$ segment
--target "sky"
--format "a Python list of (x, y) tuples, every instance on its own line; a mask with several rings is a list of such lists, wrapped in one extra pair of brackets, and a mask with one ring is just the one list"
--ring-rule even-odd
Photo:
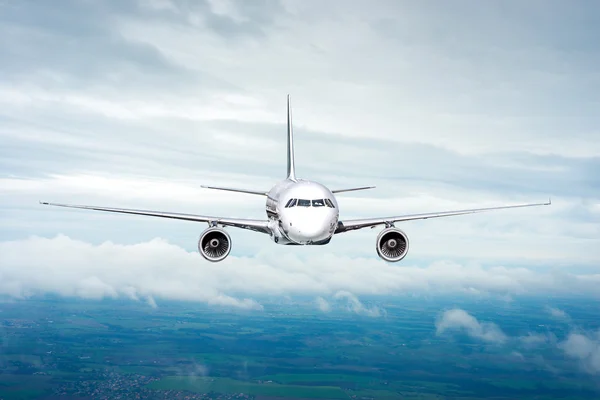
[[(19, 297), (47, 293), (94, 298), (106, 296), (135, 298), (160, 306), (160, 299), (182, 299), (260, 309), (259, 295), (314, 294), (317, 308), (327, 311), (329, 300), (346, 299), (360, 310), (360, 296), (420, 293), (454, 293), (505, 298), (534, 294), (598, 296), (600, 277), (600, 88), (599, 3), (590, 1), (454, 1), (451, 5), (430, 1), (242, 1), (108, 0), (103, 2), (64, 0), (60, 7), (46, 2), (0, 0), (0, 295)], [(321, 182), (332, 188), (377, 185), (375, 190), (338, 195), (341, 219), (385, 216), (553, 200), (551, 206), (411, 222), (397, 225), (410, 237), (409, 255), (398, 264), (386, 264), (375, 252), (376, 229), (336, 235), (328, 246), (280, 247), (262, 234), (229, 228), (234, 249), (223, 263), (210, 264), (197, 253), (197, 241), (205, 224), (40, 206), (39, 201), (136, 208), (244, 218), (265, 218), (264, 197), (204, 190), (201, 184), (268, 190), (286, 175), (286, 95), (290, 93), (293, 107), (297, 176)]]

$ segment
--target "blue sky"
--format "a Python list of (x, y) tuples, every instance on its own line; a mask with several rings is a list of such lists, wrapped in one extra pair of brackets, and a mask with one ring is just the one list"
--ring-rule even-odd
[[(144, 298), (184, 298), (254, 307), (253, 295), (299, 293), (329, 296), (437, 291), (505, 296), (536, 293), (598, 293), (600, 251), (600, 92), (599, 5), (595, 2), (501, 1), (473, 2), (345, 1), (152, 1), (61, 2), (61, 8), (46, 3), (0, 1), (0, 220), (0, 294), (21, 295), (47, 292), (96, 297), (105, 295)], [(338, 196), (342, 218), (377, 216), (553, 200), (553, 206), (407, 223), (401, 226), (411, 239), (408, 257), (399, 264), (388, 265), (375, 256), (375, 230), (339, 235), (327, 247), (295, 248), (277, 246), (260, 234), (232, 229), (233, 252), (223, 264), (209, 265), (194, 251), (202, 224), (41, 207), (39, 200), (259, 218), (264, 218), (264, 198), (202, 190), (200, 184), (216, 184), (268, 190), (285, 172), (285, 94), (292, 94), (298, 175), (336, 187), (377, 184), (376, 190)]]

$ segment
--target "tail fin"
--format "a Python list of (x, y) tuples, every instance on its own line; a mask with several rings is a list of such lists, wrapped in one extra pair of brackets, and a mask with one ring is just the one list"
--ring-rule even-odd
[(295, 171), (294, 152), (293, 136), (292, 123), (292, 118), (290, 102), (290, 96), (288, 93), (287, 100), (287, 179), (294, 181), (296, 181)]

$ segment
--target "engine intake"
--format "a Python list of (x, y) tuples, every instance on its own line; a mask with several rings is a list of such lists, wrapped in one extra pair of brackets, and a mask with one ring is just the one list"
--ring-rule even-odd
[(201, 236), (198, 243), (198, 248), (201, 255), (207, 260), (213, 262), (217, 262), (221, 261), (227, 257), (231, 250), (231, 239), (228, 233), (224, 229), (217, 227), (212, 227), (204, 231)]
[(407, 235), (402, 231), (396, 228), (386, 228), (377, 236), (376, 246), (377, 252), (380, 257), (386, 261), (391, 262), (397, 262), (403, 259), (406, 255), (408, 253), (409, 243)]

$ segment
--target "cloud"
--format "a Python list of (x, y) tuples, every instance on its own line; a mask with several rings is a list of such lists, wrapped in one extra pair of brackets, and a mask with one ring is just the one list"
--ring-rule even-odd
[(570, 333), (564, 342), (560, 343), (559, 347), (569, 356), (580, 361), (583, 368), (590, 373), (595, 374), (600, 373), (600, 331), (593, 334)]
[(377, 306), (367, 307), (353, 294), (346, 291), (340, 291), (334, 294), (334, 298), (339, 300), (342, 299), (347, 301), (347, 309), (357, 314), (372, 317), (379, 317), (383, 314), (385, 314), (385, 310), (383, 310)]
[(564, 311), (558, 308), (552, 307), (547, 307), (547, 310), (549, 314), (553, 317), (557, 319), (569, 320), (570, 316)]
[(319, 310), (325, 313), (331, 311), (331, 306), (328, 301), (323, 298), (323, 297), (320, 296), (315, 299), (315, 301), (316, 305)]
[[(36, 238), (22, 242), (5, 242), (0, 245), (2, 256), (0, 267), (0, 293), (18, 298), (39, 294), (51, 293), (60, 295), (96, 299), (107, 297), (146, 298), (150, 305), (156, 305), (154, 298), (161, 298), (204, 302), (210, 304), (238, 307), (250, 309), (262, 309), (261, 305), (249, 298), (241, 299), (227, 295), (218, 289), (219, 274), (207, 275), (203, 283), (201, 276), (195, 276), (193, 269), (186, 271), (179, 265), (186, 265), (190, 267), (194, 264), (193, 255), (160, 240), (132, 246), (124, 246), (106, 242), (98, 247), (61, 236), (53, 240)], [(33, 249), (27, 246), (31, 245), (39, 251), (39, 256), (29, 257), (25, 255)]]
[[(50, 293), (88, 298), (119, 297), (144, 300), (150, 296), (158, 303), (161, 299), (177, 299), (248, 308), (261, 309), (260, 305), (251, 298), (264, 295), (311, 295), (343, 300), (351, 311), (373, 315), (384, 312), (375, 307), (369, 308), (360, 303), (355, 296), (368, 295), (390, 295), (420, 293), (443, 294), (462, 294), (473, 289), (482, 296), (488, 294), (503, 296), (507, 294), (584, 294), (592, 297), (597, 295), (598, 275), (545, 271), (522, 268), (487, 267), (446, 262), (435, 262), (421, 265), (407, 264), (400, 266), (386, 263), (376, 257), (366, 258), (345, 256), (322, 247), (302, 247), (294, 248), (267, 243), (270, 247), (257, 249), (252, 257), (231, 255), (222, 262), (215, 264), (207, 262), (195, 251), (189, 252), (162, 239), (130, 244), (121, 244), (108, 241), (95, 244), (60, 235), (54, 238), (32, 237), (25, 239), (0, 242), (0, 293), (14, 297), (22, 297), (40, 293)], [(232, 246), (238, 246), (235, 238)]]
[(146, 300), (147, 303), (153, 308), (158, 308), (158, 306), (156, 302), (152, 296), (148, 296)]
[(560, 372), (547, 357), (541, 354), (531, 353), (542, 346), (549, 350), (558, 349), (571, 358), (578, 361), (582, 369), (589, 374), (600, 374), (600, 330), (589, 333), (582, 332), (576, 325), (569, 325), (570, 331), (564, 339), (560, 339), (552, 332), (541, 333), (537, 332), (531, 332), (523, 336), (511, 336), (504, 333), (496, 324), (489, 322), (481, 322), (464, 310), (456, 308), (444, 312), (435, 323), (437, 335), (441, 335), (448, 331), (462, 331), (474, 339), (505, 346), (511, 357), (520, 361), (533, 363), (555, 373)]
[(556, 345), (557, 341), (557, 337), (552, 333), (535, 333), (529, 332), (527, 335), (518, 337), (520, 344), (527, 348), (534, 348), (549, 344)]
[(461, 309), (446, 310), (436, 322), (436, 333), (440, 335), (449, 330), (456, 330), (463, 331), (473, 338), (486, 342), (501, 344), (507, 341), (507, 337), (498, 326), (493, 323), (487, 322), (480, 322), (470, 314)]

